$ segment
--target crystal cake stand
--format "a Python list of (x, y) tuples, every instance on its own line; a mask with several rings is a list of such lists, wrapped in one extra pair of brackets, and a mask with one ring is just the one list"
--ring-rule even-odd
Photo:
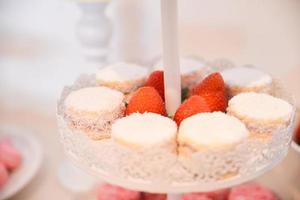
[[(190, 157), (181, 157), (159, 148), (145, 149), (134, 151), (120, 146), (110, 139), (94, 141), (88, 138), (85, 134), (69, 128), (68, 124), (63, 115), (64, 111), (63, 102), (66, 96), (72, 91), (84, 87), (95, 85), (94, 76), (84, 75), (77, 80), (74, 85), (64, 88), (62, 95), (58, 103), (57, 117), (60, 134), (60, 138), (67, 156), (71, 160), (78, 166), (101, 180), (127, 188), (140, 191), (144, 191), (158, 193), (169, 193), (169, 199), (180, 199), (178, 194), (190, 192), (206, 192), (229, 187), (255, 179), (270, 170), (280, 162), (287, 154), (291, 142), (295, 116), (293, 116), (288, 126), (282, 127), (272, 134), (271, 138), (260, 139), (250, 138), (245, 141), (241, 144), (230, 150), (221, 152), (215, 151), (194, 154)], [(281, 98), (293, 103), (292, 98), (287, 94), (278, 81), (274, 81), (274, 91), (273, 95)]]

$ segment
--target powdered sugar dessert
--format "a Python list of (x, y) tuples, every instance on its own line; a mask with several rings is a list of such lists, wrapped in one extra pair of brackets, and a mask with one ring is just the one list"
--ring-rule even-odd
[(175, 152), (176, 148), (176, 139), (177, 127), (176, 123), (172, 120), (166, 117), (153, 113), (146, 113), (142, 114), (138, 113), (134, 113), (118, 120), (112, 125), (112, 139), (119, 144), (124, 145), (130, 148), (136, 149), (156, 147), (167, 147), (171, 151)]
[(244, 140), (248, 137), (249, 133), (247, 129), (243, 123), (235, 117), (229, 116), (221, 112), (215, 112), (211, 113), (201, 113), (185, 119), (181, 124), (179, 128), (178, 137), (178, 142), (180, 146), (179, 153), (185, 154), (195, 152), (201, 152), (209, 150), (224, 150), (229, 149), (238, 144)]
[(249, 130), (254, 133), (270, 134), (280, 128), (285, 127), (289, 124), (293, 116), (294, 111), (292, 105), (286, 101), (272, 96), (267, 94), (250, 92), (251, 93), (242, 93), (234, 97), (229, 101), (229, 105), (227, 111), (229, 114), (238, 118), (245, 123)]
[(98, 84), (98, 85), (107, 87), (118, 90), (126, 94), (132, 92), (142, 85), (143, 85), (146, 77), (148, 73), (148, 69), (144, 67), (135, 64), (129, 63), (120, 62), (108, 66), (104, 68), (99, 70), (96, 75), (96, 80)]
[[(203, 61), (193, 58), (190, 57), (180, 58), (180, 66), (181, 78), (181, 82), (182, 88), (189, 88), (194, 84), (201, 80), (211, 71), (209, 67)], [(154, 69), (157, 70), (163, 70), (163, 61), (161, 60), (154, 65)]]
[(70, 93), (67, 97), (64, 102), (64, 116), (67, 121), (69, 126), (74, 129), (83, 132), (93, 139), (99, 139), (108, 138), (110, 135), (110, 131), (111, 125), (114, 121), (114, 120), (123, 116), (125, 107), (123, 100), (124, 100), (124, 96), (121, 92), (105, 87), (90, 87), (77, 90)]
[(221, 72), (222, 75), (227, 86), (230, 96), (233, 96), (243, 92), (261, 92), (268, 93), (271, 91), (272, 85), (272, 77), (266, 73), (262, 71), (255, 68), (249, 67), (235, 67), (233, 68), (229, 68)]

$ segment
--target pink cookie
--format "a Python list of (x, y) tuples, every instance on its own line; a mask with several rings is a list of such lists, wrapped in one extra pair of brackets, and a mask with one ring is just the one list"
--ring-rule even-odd
[(7, 170), (3, 164), (1, 162), (0, 165), (0, 191), (1, 189), (4, 185), (5, 185), (8, 180), (9, 176), (9, 174)]
[(200, 198), (198, 199), (203, 199), (220, 200), (227, 200), (228, 195), (229, 193), (229, 189), (225, 189), (216, 191), (211, 192), (201, 193), (195, 193), (187, 194), (183, 197), (188, 198), (185, 200), (195, 199)]
[(276, 196), (275, 196), (271, 190), (258, 184), (252, 183), (251, 184), (243, 185), (232, 188), (230, 193), (229, 196), (228, 200), (277, 200)]
[(183, 195), (182, 200), (214, 200), (214, 199), (207, 196), (203, 194), (191, 193), (189, 194), (187, 194)]
[(97, 200), (140, 200), (141, 196), (141, 193), (139, 192), (134, 191), (115, 186), (108, 184), (104, 184), (106, 185), (102, 185), (97, 188)]
[(143, 193), (142, 194), (142, 200), (165, 200), (167, 199), (167, 195), (165, 194), (149, 193), (145, 193), (147, 192)]
[(21, 153), (14, 147), (10, 141), (5, 139), (0, 141), (0, 162), (3, 163), (8, 170), (13, 170), (20, 166), (22, 159)]

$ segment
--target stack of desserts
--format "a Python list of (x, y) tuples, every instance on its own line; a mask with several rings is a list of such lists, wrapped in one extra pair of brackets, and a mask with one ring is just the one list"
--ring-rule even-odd
[[(248, 165), (250, 157), (260, 153), (252, 152), (248, 147), (248, 152), (236, 152), (246, 147), (249, 141), (261, 142), (259, 144), (269, 144), (272, 140), (281, 130), (288, 129), (294, 117), (294, 109), (291, 103), (274, 95), (273, 86), (274, 82), (270, 75), (252, 67), (235, 67), (208, 74), (209, 71), (214, 71), (202, 63), (191, 60), (182, 60), (181, 67), (183, 88), (187, 88), (187, 93), (183, 95), (181, 104), (173, 116), (167, 116), (164, 99), (164, 72), (156, 69), (149, 74), (145, 67), (127, 63), (119, 63), (97, 71), (96, 80), (97, 85), (72, 91), (63, 100), (63, 108), (61, 115), (72, 133), (71, 137), (84, 136), (86, 140), (95, 141), (94, 146), (99, 146), (105, 141), (120, 147), (124, 150), (120, 159), (128, 159), (121, 164), (129, 166), (129, 157), (124, 156), (125, 151), (136, 153), (140, 156), (140, 163), (136, 158), (131, 165), (135, 167), (142, 166), (143, 161), (147, 162), (147, 158), (142, 156), (141, 152), (161, 149), (169, 154), (158, 155), (159, 159), (170, 154), (190, 175), (190, 179), (200, 180), (209, 177), (220, 180), (231, 177), (239, 173), (243, 165)], [(211, 162), (206, 163), (207, 168), (201, 159), (196, 159), (197, 157), (211, 152), (215, 153)], [(212, 171), (216, 163), (219, 167), (219, 171)], [(226, 165), (231, 165), (233, 169), (223, 170)], [(153, 153), (150, 160), (158, 158)], [(173, 158), (171, 165), (176, 165)], [(203, 174), (196, 172), (202, 170)], [(209, 174), (210, 169), (213, 175)], [(142, 173), (138, 172), (137, 177)]]

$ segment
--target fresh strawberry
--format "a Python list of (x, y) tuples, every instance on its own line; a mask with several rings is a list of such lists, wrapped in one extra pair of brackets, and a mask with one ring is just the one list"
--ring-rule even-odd
[(129, 114), (137, 112), (141, 113), (150, 112), (160, 114), (164, 116), (167, 116), (166, 111), (164, 103), (162, 99), (157, 90), (153, 87), (141, 87), (135, 92), (133, 94), (127, 106), (126, 111), (126, 115), (131, 115)]
[(295, 140), (300, 146), (300, 120), (297, 127), (297, 129), (295, 129), (295, 133), (294, 138), (295, 136)]
[(199, 95), (208, 93), (217, 92), (221, 91), (225, 93), (225, 84), (223, 79), (220, 73), (216, 72), (217, 73), (213, 73), (208, 76), (202, 81), (192, 88), (189, 95), (191, 96), (194, 95)]
[(162, 71), (153, 71), (149, 76), (144, 86), (150, 86), (155, 88), (158, 92), (162, 98), (164, 100), (165, 100), (164, 83), (164, 72)]
[(190, 97), (182, 103), (178, 109), (177, 110), (174, 116), (174, 121), (179, 125), (185, 119), (193, 115), (204, 112), (210, 112), (209, 104), (207, 104), (205, 99), (203, 97), (196, 95)]
[(203, 98), (207, 104), (211, 112), (218, 111), (225, 112), (228, 105), (228, 99), (224, 92), (220, 91), (212, 93), (206, 93), (199, 95), (199, 96)]

